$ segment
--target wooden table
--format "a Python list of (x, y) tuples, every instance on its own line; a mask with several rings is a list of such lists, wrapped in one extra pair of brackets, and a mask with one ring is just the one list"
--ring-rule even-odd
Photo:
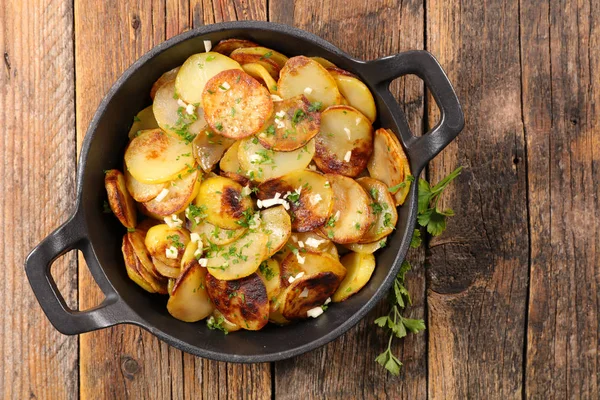
[[(0, 282), (0, 357), (4, 369), (0, 377), (0, 397), (7, 399), (216, 398), (403, 398), (410, 399), (599, 398), (600, 246), (600, 2), (583, 0), (426, 0), (239, 0), (73, 1), (7, 0), (0, 3), (0, 128), (0, 224), (2, 231)], [(408, 279), (414, 302), (409, 315), (426, 319), (428, 331), (393, 346), (405, 365), (399, 378), (389, 376), (373, 361), (388, 339), (372, 322), (386, 307), (382, 304), (346, 335), (318, 350), (290, 360), (271, 364), (239, 365), (202, 360), (175, 350), (137, 327), (121, 326), (75, 337), (62, 336), (49, 325), (25, 280), (22, 264), (30, 249), (69, 216), (74, 204), (77, 154), (90, 119), (102, 96), (126, 67), (155, 45), (183, 31), (206, 24), (239, 19), (267, 20), (297, 26), (323, 37), (356, 57), (371, 59), (410, 49), (427, 49), (439, 59), (455, 85), (466, 114), (466, 126), (461, 136), (430, 164), (425, 177), (435, 182), (459, 165), (467, 167), (445, 196), (442, 204), (457, 211), (444, 235), (427, 241), (426, 249), (410, 255), (414, 268)], [(103, 300), (84, 264), (72, 252), (55, 263), (53, 273), (72, 308), (87, 309)], [(437, 113), (420, 80), (410, 77), (393, 82), (394, 93), (403, 105), (413, 130), (420, 133), (436, 122)]]

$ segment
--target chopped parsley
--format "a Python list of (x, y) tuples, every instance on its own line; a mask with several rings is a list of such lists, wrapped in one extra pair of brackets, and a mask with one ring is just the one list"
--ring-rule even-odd
[(261, 56), (260, 59), (261, 60), (270, 58), (273, 54), (273, 53), (274, 52), (270, 51), (266, 53)]
[(168, 235), (166, 239), (171, 240), (172, 245), (179, 249), (184, 249), (185, 247), (185, 246), (180, 240), (180, 236), (176, 234), (172, 235)]
[(216, 317), (212, 316), (207, 320), (207, 327), (212, 330), (218, 330), (222, 331), (226, 335), (229, 333), (227, 329), (223, 326), (224, 321), (224, 317), (223, 316), (219, 316), (219, 317), (215, 319), (215, 318)]
[(259, 269), (260, 273), (264, 276), (264, 278), (268, 281), (275, 277), (275, 273), (269, 266), (267, 262), (268, 261), (264, 261), (260, 264)]
[(322, 102), (316, 101), (315, 102), (311, 102), (310, 106), (308, 107), (308, 111), (311, 112), (316, 112), (321, 110), (322, 108)]

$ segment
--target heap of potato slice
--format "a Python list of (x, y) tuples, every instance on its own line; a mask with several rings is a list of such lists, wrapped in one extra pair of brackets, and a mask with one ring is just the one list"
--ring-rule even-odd
[[(105, 183), (111, 209), (127, 230), (121, 245), (128, 277), (149, 293), (169, 294), (168, 310), (175, 318), (192, 323), (209, 317), (209, 323), (230, 332), (238, 329), (259, 330), (270, 321), (279, 324), (320, 315), (329, 301), (341, 302), (360, 290), (369, 280), (375, 268), (374, 252), (385, 245), (386, 238), (394, 229), (398, 218), (396, 207), (403, 203), (409, 190), (411, 177), (407, 159), (397, 137), (387, 129), (372, 129), (376, 116), (375, 102), (367, 86), (352, 74), (319, 57), (289, 57), (246, 40), (230, 39), (219, 42), (214, 50), (192, 55), (181, 66), (163, 74), (151, 88), (152, 105), (140, 111), (134, 119), (124, 157), (124, 173), (114, 169), (106, 172)], [(137, 214), (145, 217), (138, 223)]]

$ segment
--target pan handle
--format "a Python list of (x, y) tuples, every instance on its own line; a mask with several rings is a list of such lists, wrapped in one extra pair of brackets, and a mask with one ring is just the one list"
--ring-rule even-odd
[[(422, 50), (414, 50), (367, 62), (365, 72), (370, 81), (374, 83), (379, 92), (384, 94), (384, 98), (388, 104), (392, 104), (392, 113), (396, 123), (400, 128), (400, 135), (410, 158), (419, 171), (457, 136), (464, 127), (464, 115), (456, 94), (445, 72), (432, 54)], [(421, 78), (431, 92), (440, 111), (441, 116), (437, 125), (421, 137), (414, 136), (410, 131), (400, 107), (389, 91), (389, 84), (395, 79), (406, 74), (414, 74)]]
[(30, 284), (36, 297), (47, 317), (55, 328), (62, 333), (70, 335), (83, 333), (130, 321), (131, 311), (119, 296), (103, 274), (94, 274), (95, 280), (105, 295), (105, 299), (100, 305), (85, 311), (74, 311), (68, 307), (55, 282), (50, 272), (52, 263), (67, 252), (73, 249), (81, 250), (88, 265), (95, 261), (90, 243), (84, 232), (83, 223), (80, 217), (81, 213), (76, 213), (65, 223), (47, 237), (36, 247), (31, 251), (25, 262), (25, 271)]

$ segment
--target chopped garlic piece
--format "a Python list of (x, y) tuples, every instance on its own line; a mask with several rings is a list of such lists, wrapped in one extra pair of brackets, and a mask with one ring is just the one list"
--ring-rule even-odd
[(344, 157), (344, 161), (347, 162), (349, 162), (351, 158), (352, 151), (348, 151), (345, 155)]
[(204, 40), (204, 47), (206, 52), (210, 52), (212, 48), (212, 42), (209, 40)]
[(207, 267), (208, 261), (208, 259), (206, 258), (202, 258), (198, 260), (199, 265), (202, 267)]
[(300, 278), (304, 275), (304, 272), (300, 272), (294, 277), (295, 276), (291, 276), (288, 278), (288, 282), (290, 283), (292, 283), (296, 280)]
[(324, 305), (326, 305), (330, 303), (331, 302), (331, 298), (329, 296), (326, 301), (325, 300)]
[(308, 166), (309, 170), (314, 171), (318, 170), (317, 169), (315, 165), (313, 164), (311, 164)]
[(273, 206), (278, 204), (283, 205), (286, 210), (289, 210), (289, 205), (287, 201), (283, 199), (277, 198), (272, 198), (274, 199), (260, 200), (260, 204), (258, 201), (256, 205), (260, 208), (269, 208)]
[(201, 256), (203, 252), (202, 245), (200, 245), (194, 253), (195, 258), (197, 258), (197, 259)]
[(230, 89), (231, 87), (229, 83), (228, 82), (224, 82), (221, 86), (220, 84), (219, 90), (223, 92), (224, 92)]
[(297, 242), (298, 240), (297, 236), (296, 235), (292, 235), (291, 237), (294, 242)]
[(298, 245), (300, 248), (304, 248), (305, 246), (304, 247), (304, 242), (302, 241), (298, 241)]
[(310, 247), (316, 248), (323, 243), (327, 242), (325, 241), (327, 240), (321, 240), (310, 237), (310, 238), (307, 239), (305, 244)]
[(261, 158), (260, 156), (256, 154), (251, 154), (249, 158), (251, 163), (255, 163), (261, 160)]
[(271, 94), (271, 99), (274, 101), (279, 102), (284, 100), (279, 96), (274, 94)]
[(249, 196), (251, 192), (251, 190), (249, 186), (249, 185), (245, 186), (244, 186), (241, 192), (242, 195), (245, 196)]
[(183, 100), (179, 99), (178, 98), (177, 102), (179, 106), (185, 108), (187, 107), (187, 102), (186, 104)]
[(181, 219), (180, 220), (176, 214), (171, 215), (173, 216), (164, 217), (164, 222), (171, 228), (175, 228), (180, 227), (183, 225), (183, 221)]
[(346, 134), (349, 140), (350, 138), (351, 140), (351, 132), (349, 128), (345, 127), (344, 126), (344, 131)]
[(158, 196), (154, 199), (158, 202), (161, 202), (168, 194), (169, 193), (169, 189), (165, 188), (157, 195)]
[(275, 199), (277, 199), (281, 198), (281, 193), (277, 192), (276, 192), (274, 196)]
[(277, 129), (284, 129), (285, 127), (285, 123), (284, 123), (277, 119), (275, 119), (275, 121), (277, 125)]
[(174, 246), (172, 246), (166, 249), (166, 257), (170, 259), (177, 259), (178, 255), (178, 251), (176, 247)]
[(263, 207), (262, 205), (262, 201), (263, 200), (259, 199), (258, 198), (257, 203), (258, 208), (262, 208)]
[(275, 115), (280, 119), (284, 118), (286, 114), (285, 111), (281, 110), (282, 111), (278, 111)]
[[(304, 264), (305, 262), (305, 257), (301, 255), (299, 254), (301, 253), (298, 253), (296, 254), (297, 258), (299, 264)], [(298, 278), (297, 276), (296, 280)], [(301, 274), (303, 274), (302, 272)]]
[(200, 235), (198, 233), (194, 232), (193, 231), (190, 235), (190, 238), (191, 242), (195, 243), (200, 241)]
[(304, 290), (300, 293), (299, 297), (301, 298), (305, 298), (308, 297), (309, 292), (308, 288), (304, 288)]
[(186, 107), (186, 113), (189, 115), (193, 115), (195, 113), (196, 107), (192, 104), (188, 104)]
[(308, 95), (312, 93), (313, 91), (313, 89), (309, 87), (307, 87), (304, 89), (304, 93)]
[(320, 307), (316, 307), (307, 311), (307, 316), (309, 317), (316, 318), (323, 314), (324, 312), (322, 308)]
[(313, 205), (318, 204), (321, 200), (322, 202), (322, 197), (318, 192), (310, 197), (310, 201), (311, 205)]
[(253, 218), (249, 221), (248, 226), (251, 229), (258, 229), (260, 226), (262, 221), (261, 220), (260, 215), (257, 211), (255, 214), (254, 212)]

